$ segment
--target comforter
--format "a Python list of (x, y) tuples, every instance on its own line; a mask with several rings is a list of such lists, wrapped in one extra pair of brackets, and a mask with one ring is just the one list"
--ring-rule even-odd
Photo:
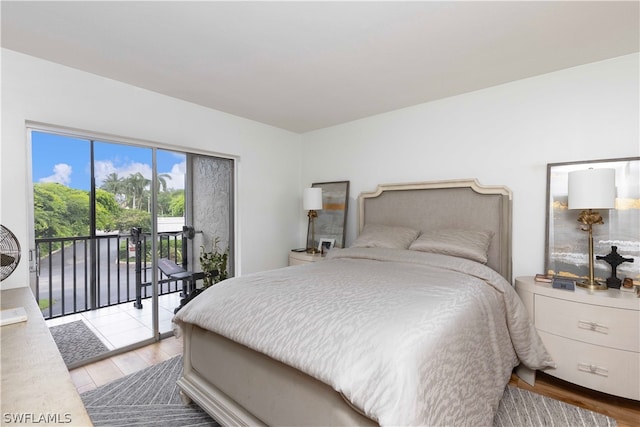
[(248, 275), (224, 281), (206, 290), (178, 313), (174, 319), (177, 324), (191, 323), (224, 336), (300, 370), (331, 386), (369, 417), (383, 425), (490, 425), (513, 368), (520, 362), (533, 369), (554, 366), (513, 287), (495, 271), (474, 261), (443, 255), (404, 250), (372, 248), (332, 249), (325, 261)]

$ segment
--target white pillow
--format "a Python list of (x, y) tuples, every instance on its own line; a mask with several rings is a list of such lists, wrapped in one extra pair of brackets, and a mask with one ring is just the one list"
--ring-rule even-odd
[(412, 229), (407, 227), (393, 226), (389, 226), (378, 224), (366, 224), (358, 237), (351, 247), (370, 248), (375, 247), (384, 248), (407, 249), (412, 242), (416, 239), (419, 234), (419, 230)]
[(442, 230), (434, 230), (422, 233), (420, 237), (411, 243), (409, 249), (418, 251), (443, 254), (465, 258), (486, 264), (488, 257), (488, 251), (493, 234), (491, 231), (477, 231), (457, 229), (446, 229)]

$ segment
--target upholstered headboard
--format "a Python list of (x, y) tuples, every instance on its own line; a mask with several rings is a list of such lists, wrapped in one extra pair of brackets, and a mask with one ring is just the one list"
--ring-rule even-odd
[(464, 180), (439, 181), (419, 183), (379, 185), (375, 191), (361, 193), (359, 197), (359, 232), (368, 223), (410, 227), (424, 231), (450, 228), (474, 230), (493, 231), (493, 237), (489, 248), (487, 264), (511, 282), (511, 212), (512, 192), (505, 186), (482, 186), (475, 179)]

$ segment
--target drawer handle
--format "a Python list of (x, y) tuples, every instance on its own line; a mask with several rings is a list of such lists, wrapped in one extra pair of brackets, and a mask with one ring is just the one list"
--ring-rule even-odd
[(596, 322), (589, 321), (583, 320), (579, 320), (578, 323), (578, 327), (582, 329), (588, 330), (605, 334), (608, 334), (609, 330), (609, 328), (605, 325), (600, 324)]
[(602, 376), (604, 377), (608, 377), (608, 369), (596, 366), (596, 365), (584, 363), (578, 363), (578, 370), (589, 373)]

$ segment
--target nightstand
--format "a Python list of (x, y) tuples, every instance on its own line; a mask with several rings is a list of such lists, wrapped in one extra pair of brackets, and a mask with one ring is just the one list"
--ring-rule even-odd
[(550, 283), (536, 282), (533, 277), (519, 277), (515, 280), (517, 292), (529, 312), (537, 330), (551, 356), (557, 364), (557, 368), (545, 370), (545, 373), (585, 387), (610, 394), (631, 399), (640, 400), (640, 300), (635, 293), (611, 289), (604, 291), (592, 291), (578, 287), (571, 291), (552, 288)]
[(290, 251), (289, 258), (289, 266), (305, 264), (320, 261), (324, 259), (324, 254), (312, 254), (304, 252), (298, 252)]

